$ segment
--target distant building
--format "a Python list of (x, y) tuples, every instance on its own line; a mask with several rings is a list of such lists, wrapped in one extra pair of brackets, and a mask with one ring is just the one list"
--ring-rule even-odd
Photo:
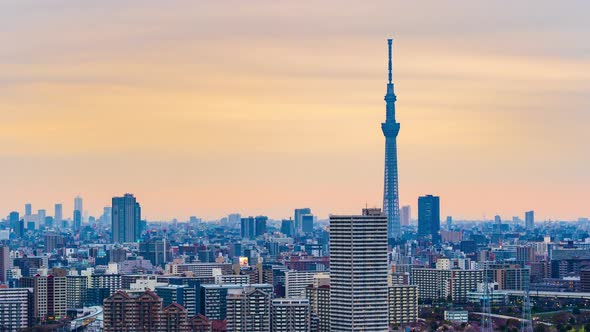
[(527, 231), (533, 231), (534, 229), (534, 211), (527, 211), (525, 214), (525, 226)]
[(25, 204), (25, 215), (28, 216), (32, 215), (32, 205), (30, 203), (26, 203), (28, 204)]
[(303, 215), (307, 215), (312, 213), (310, 208), (298, 208), (300, 209), (295, 209), (294, 214), (294, 223), (295, 233), (300, 235), (303, 231), (303, 223), (302, 219)]
[(281, 233), (282, 233), (289, 237), (293, 237), (295, 235), (295, 231), (294, 224), (293, 220), (289, 219), (283, 219), (281, 223)]
[(302, 226), (302, 232), (308, 234), (313, 233), (314, 221), (314, 216), (311, 214), (306, 214), (301, 216)]
[(453, 220), (452, 216), (447, 216), (446, 221), (447, 230), (450, 230), (452, 227)]
[(63, 205), (59, 203), (56, 203), (54, 207), (54, 222), (55, 224), (60, 226), (61, 228), (61, 223), (63, 219)]
[(309, 332), (311, 328), (311, 316), (310, 303), (308, 299), (274, 299), (272, 302), (272, 332)]
[(112, 234), (114, 243), (121, 243), (136, 242), (139, 240), (141, 232), (140, 226), (141, 214), (141, 208), (135, 197), (131, 194), (126, 194), (122, 197), (113, 197), (112, 202)]
[(10, 229), (16, 239), (23, 237), (25, 231), (24, 222), (24, 221), (19, 218), (19, 213), (17, 212), (11, 212), (9, 215), (9, 219)]
[(139, 243), (139, 254), (143, 257), (151, 262), (155, 266), (164, 266), (170, 259), (169, 248), (169, 244), (165, 238), (158, 237), (154, 237)]
[(227, 295), (227, 331), (233, 331), (256, 332), (266, 332), (271, 330), (271, 304), (272, 292), (267, 292), (262, 289), (251, 287), (229, 289)]
[(438, 196), (427, 195), (419, 197), (418, 202), (418, 238), (424, 238), (431, 239), (433, 243), (437, 244), (440, 243), (440, 200)]
[(407, 206), (402, 206), (401, 211), (401, 224), (402, 226), (406, 226), (410, 225), (411, 219), (411, 206), (409, 205), (405, 205)]

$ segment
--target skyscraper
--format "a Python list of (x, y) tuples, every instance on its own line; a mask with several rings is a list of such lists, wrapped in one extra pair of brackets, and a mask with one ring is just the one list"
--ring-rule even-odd
[(302, 221), (302, 216), (307, 214), (311, 214), (311, 209), (309, 208), (301, 208), (299, 209), (295, 209), (294, 214), (294, 222), (295, 234), (301, 234), (303, 226)]
[(112, 202), (112, 234), (114, 243), (118, 243), (135, 242), (139, 240), (141, 232), (140, 230), (141, 210), (140, 205), (132, 194), (126, 194), (122, 197), (113, 197)]
[(14, 211), (9, 214), (9, 222), (11, 231), (17, 239), (24, 235), (24, 221), (20, 219), (19, 214), (18, 212)]
[(54, 217), (54, 221), (55, 225), (57, 225), (61, 227), (61, 222), (63, 218), (63, 207), (61, 203), (57, 203), (59, 204), (55, 204)]
[(388, 227), (388, 220), (386, 215), (382, 214), (380, 209), (364, 209), (361, 216), (330, 216), (330, 280), (331, 288), (330, 315), (331, 331), (337, 332), (346, 331), (388, 331)]
[(525, 222), (526, 230), (528, 231), (532, 231), (534, 228), (534, 211), (527, 211), (525, 214)]
[(80, 210), (74, 210), (73, 213), (73, 228), (76, 232), (80, 230), (81, 226), (82, 219), (82, 215)]
[(406, 226), (407, 226), (410, 224), (411, 218), (411, 206), (407, 205), (401, 208), (401, 225)]
[(438, 196), (427, 195), (419, 197), (418, 202), (418, 238), (430, 238), (433, 243), (440, 243), (440, 200)]
[(392, 39), (388, 39), (388, 77), (387, 92), (385, 96), (386, 108), (386, 120), (382, 125), (382, 130), (385, 137), (385, 159), (384, 182), (383, 210), (388, 219), (388, 238), (399, 238), (401, 235), (399, 208), (398, 180), (397, 153), (397, 144), (396, 140), (400, 128), (400, 124), (396, 122), (395, 109), (396, 96), (394, 93), (394, 85), (392, 81)]
[(83, 201), (82, 197), (78, 196), (76, 196), (74, 200), (74, 210), (77, 210), (81, 212), (82, 214), (83, 210)]
[(7, 281), (7, 272), (9, 268), (9, 252), (10, 254), (9, 247), (6, 245), (0, 245), (0, 284), (2, 283), (6, 283)]
[(32, 213), (32, 207), (31, 203), (27, 203), (26, 205), (25, 203), (25, 214), (26, 216), (30, 216)]

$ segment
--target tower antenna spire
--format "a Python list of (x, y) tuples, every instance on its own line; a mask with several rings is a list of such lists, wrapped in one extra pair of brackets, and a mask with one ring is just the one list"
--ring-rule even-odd
[(387, 42), (388, 40), (388, 83), (391, 84), (392, 82), (392, 39), (388, 39)]

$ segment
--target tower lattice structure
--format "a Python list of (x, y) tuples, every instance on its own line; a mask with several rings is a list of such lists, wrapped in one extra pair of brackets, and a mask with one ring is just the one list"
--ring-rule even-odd
[(383, 210), (388, 219), (388, 237), (396, 239), (401, 236), (399, 202), (398, 177), (397, 154), (397, 136), (401, 125), (396, 121), (395, 112), (395, 103), (397, 99), (394, 90), (394, 85), (392, 82), (392, 39), (388, 39), (388, 77), (387, 92), (385, 96), (386, 108), (386, 121), (382, 123), (381, 127), (385, 138), (385, 159), (384, 182)]

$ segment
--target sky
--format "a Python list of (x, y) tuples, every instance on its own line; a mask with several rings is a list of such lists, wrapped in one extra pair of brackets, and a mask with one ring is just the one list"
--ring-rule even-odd
[(590, 37), (590, 4), (586, 1), (368, 1), (166, 1), (138, 0), (64, 1), (2, 0), (0, 4), (0, 216), (14, 210), (23, 211), (26, 201), (51, 212), (54, 203), (64, 203), (64, 211), (71, 211), (75, 195), (82, 195), (90, 215), (98, 215), (114, 196), (133, 192), (141, 203), (144, 216), (151, 220), (185, 219), (192, 214), (210, 220), (236, 211), (246, 215), (264, 214), (277, 219), (291, 216), (294, 208), (309, 207), (318, 215), (358, 213), (363, 206), (382, 206), (384, 141), (379, 125), (385, 117), (387, 38), (393, 38), (393, 73), (397, 103), (400, 203), (412, 205), (415, 217), (418, 195), (432, 194), (441, 196), (441, 217), (451, 215), (456, 219), (491, 219), (496, 213), (507, 219), (535, 209), (537, 219), (572, 219), (590, 216)]

